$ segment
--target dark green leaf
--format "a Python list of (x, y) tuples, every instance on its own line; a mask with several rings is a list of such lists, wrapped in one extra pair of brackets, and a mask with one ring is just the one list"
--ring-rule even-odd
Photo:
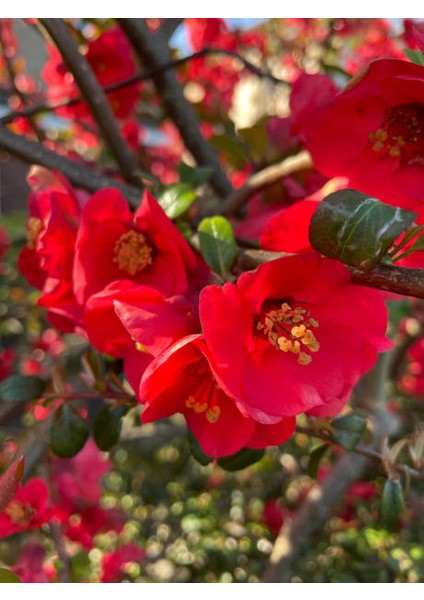
[(252, 449), (247, 448), (243, 448), (243, 449), (231, 456), (221, 458), (217, 461), (220, 467), (227, 471), (233, 472), (236, 471), (241, 470), (257, 462), (262, 458), (264, 454), (264, 450)]
[(237, 250), (232, 227), (228, 220), (221, 216), (216, 216), (203, 219), (199, 225), (198, 229), (199, 239), (202, 255), (207, 263), (215, 272), (219, 273), (225, 278), (236, 256)]
[(326, 197), (318, 206), (312, 218), (309, 233), (310, 242), (314, 249), (329, 257), (338, 259), (347, 264), (364, 268), (369, 268), (378, 263), (387, 252), (394, 242), (414, 221), (417, 215), (409, 211), (387, 205), (358, 191), (350, 189), (345, 189), (333, 193)]
[(308, 468), (308, 473), (311, 478), (316, 479), (320, 463), (327, 452), (331, 446), (328, 444), (323, 444), (314, 449), (310, 455), (309, 459)]
[(224, 135), (213, 135), (208, 140), (216, 150), (223, 154), (230, 164), (237, 169), (243, 168), (247, 161), (247, 155), (245, 146), (238, 138), (223, 134)]
[(93, 437), (99, 449), (103, 451), (109, 451), (119, 440), (122, 423), (122, 418), (128, 411), (130, 407), (123, 405), (113, 407), (106, 405), (98, 414), (93, 425)]
[(181, 183), (189, 185), (191, 188), (196, 189), (209, 181), (213, 174), (213, 169), (209, 167), (194, 167), (190, 166), (185, 163), (180, 163), (178, 170), (179, 175)]
[(70, 569), (71, 575), (71, 583), (79, 583), (83, 581), (88, 581), (92, 573), (92, 567), (89, 556), (86, 552), (82, 551), (72, 556), (71, 561)]
[(37, 399), (41, 397), (46, 387), (46, 383), (38, 377), (34, 376), (13, 375), (2, 381), (0, 385), (0, 397), (3, 401), (10, 402), (25, 402), (30, 400)]
[(333, 435), (334, 439), (347, 450), (353, 450), (359, 442), (366, 429), (366, 421), (362, 416), (354, 414), (350, 414), (333, 420), (331, 425), (335, 432)]
[(21, 581), (19, 577), (14, 573), (8, 569), (0, 567), (0, 583), (21, 583)]
[(196, 195), (192, 187), (183, 183), (176, 183), (168, 186), (159, 194), (158, 201), (165, 212), (170, 219), (174, 219), (187, 211), (190, 206), (196, 198)]
[(404, 52), (411, 62), (418, 65), (424, 66), (424, 54), (419, 50), (414, 50), (407, 48), (408, 49), (404, 49)]
[(251, 127), (239, 129), (238, 133), (245, 142), (250, 146), (252, 157), (252, 159), (259, 162), (263, 159), (265, 152), (269, 146), (269, 139), (266, 127), (266, 122), (263, 119)]
[(188, 439), (190, 447), (191, 453), (194, 459), (202, 465), (206, 466), (212, 462), (212, 460), (209, 456), (204, 453), (197, 440), (189, 430), (188, 435)]
[(401, 482), (398, 480), (394, 480), (388, 479), (385, 484), (381, 501), (381, 517), (384, 524), (389, 528), (395, 527), (399, 520), (404, 509), (404, 502)]
[(89, 433), (89, 428), (87, 423), (80, 415), (76, 409), (69, 404), (62, 404), (56, 411), (53, 418), (51, 429), (51, 447), (54, 453), (61, 457), (70, 458), (76, 455), (84, 446), (87, 440)]

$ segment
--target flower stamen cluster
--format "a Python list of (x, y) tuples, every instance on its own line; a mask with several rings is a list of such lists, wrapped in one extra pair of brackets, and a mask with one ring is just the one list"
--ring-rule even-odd
[(119, 269), (128, 273), (133, 276), (150, 266), (153, 262), (152, 254), (154, 249), (147, 243), (146, 235), (132, 229), (124, 234), (116, 241), (114, 248), (114, 255), (113, 262), (117, 263)]
[(270, 301), (257, 318), (255, 323), (256, 335), (265, 339), (275, 348), (284, 352), (290, 352), (297, 355), (297, 362), (302, 365), (307, 365), (312, 361), (312, 357), (310, 353), (315, 353), (319, 351), (320, 345), (310, 327), (318, 328), (319, 322), (312, 318), (310, 312), (300, 306), (293, 308), (286, 302), (281, 303), (280, 307), (269, 307), (274, 304)]

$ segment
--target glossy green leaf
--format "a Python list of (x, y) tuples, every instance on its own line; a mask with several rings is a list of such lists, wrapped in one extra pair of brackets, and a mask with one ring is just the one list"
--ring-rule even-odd
[(213, 174), (213, 169), (209, 167), (194, 167), (190, 166), (183, 162), (178, 167), (178, 171), (181, 183), (189, 185), (191, 188), (195, 189), (203, 185), (209, 181)]
[(231, 472), (241, 470), (257, 462), (262, 458), (264, 454), (264, 450), (244, 448), (232, 456), (225, 457), (221, 458), (217, 461), (220, 467), (225, 470)]
[(62, 404), (56, 411), (53, 417), (50, 434), (51, 448), (56, 455), (67, 458), (73, 457), (84, 447), (89, 435), (89, 428), (87, 423), (81, 416), (75, 408), (69, 404)]
[(364, 417), (354, 414), (350, 414), (333, 420), (331, 424), (334, 431), (333, 438), (347, 450), (353, 450), (359, 442), (366, 429), (366, 421)]
[(314, 449), (310, 455), (308, 465), (308, 474), (312, 479), (316, 479), (320, 464), (325, 455), (330, 448), (330, 444), (323, 444)]
[(26, 402), (30, 400), (37, 399), (41, 397), (46, 387), (46, 383), (41, 378), (34, 376), (13, 375), (2, 381), (0, 385), (0, 397), (3, 401), (10, 402)]
[(0, 567), (0, 583), (21, 583), (21, 581), (19, 577), (13, 572), (8, 569)]
[(123, 405), (113, 407), (106, 405), (97, 415), (93, 424), (93, 437), (99, 449), (103, 451), (108, 451), (118, 443), (122, 425), (122, 419), (128, 411), (130, 407)]
[(400, 481), (388, 479), (385, 484), (381, 500), (381, 518), (384, 524), (389, 528), (395, 527), (399, 520), (404, 510), (404, 502), (402, 486)]
[(232, 227), (228, 220), (221, 216), (206, 218), (202, 220), (198, 228), (199, 240), (202, 254), (205, 260), (212, 270), (226, 277), (237, 254), (237, 248)]
[(196, 195), (192, 187), (183, 183), (176, 183), (168, 186), (158, 195), (158, 202), (170, 219), (174, 219), (186, 212), (196, 198)]
[(394, 242), (414, 221), (417, 215), (411, 212), (385, 204), (360, 192), (350, 189), (345, 189), (333, 193), (326, 197), (318, 206), (311, 220), (309, 236), (312, 247), (319, 252), (329, 257), (338, 259), (347, 264), (364, 268), (370, 268), (380, 261)]

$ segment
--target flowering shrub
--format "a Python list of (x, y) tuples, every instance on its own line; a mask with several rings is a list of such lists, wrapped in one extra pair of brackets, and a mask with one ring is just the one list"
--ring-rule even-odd
[[(424, 446), (422, 398), (424, 299), (422, 202), (424, 102), (423, 24), (408, 18), (400, 35), (385, 19), (274, 19), (237, 30), (228, 19), (27, 19), (23, 26), (37, 29), (47, 58), (42, 69), (43, 88), (27, 75), (14, 19), (0, 19), (0, 84), (7, 97), (0, 121), (0, 149), (33, 165), (27, 176), (29, 191), (27, 217), (7, 215), (0, 232), (0, 581), (34, 582), (393, 581), (411, 582), (424, 580), (421, 540)], [(178, 31), (185, 34), (188, 54), (180, 47)]]

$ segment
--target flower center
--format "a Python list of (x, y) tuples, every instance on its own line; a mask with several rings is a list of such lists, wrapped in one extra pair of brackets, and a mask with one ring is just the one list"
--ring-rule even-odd
[(374, 132), (370, 132), (369, 137), (369, 141), (374, 152), (380, 153), (386, 157), (398, 157), (405, 162), (411, 161), (418, 154), (424, 156), (424, 105), (417, 103), (410, 103), (390, 108), (385, 111), (383, 119), (380, 128)]
[(36, 512), (34, 508), (28, 504), (24, 504), (18, 500), (13, 500), (8, 506), (5, 511), (14, 523), (21, 526), (25, 526), (29, 524)]
[(200, 414), (204, 413), (205, 417), (209, 423), (216, 423), (220, 417), (221, 411), (218, 401), (219, 388), (209, 369), (203, 365), (197, 371), (193, 388), (193, 392), (185, 401), (185, 406), (193, 410), (196, 414)]
[(148, 244), (145, 235), (132, 229), (120, 237), (115, 244), (113, 261), (118, 265), (119, 269), (128, 272), (132, 277), (152, 264), (153, 260), (152, 256), (153, 248)]
[(267, 301), (264, 305), (259, 315), (255, 320), (255, 332), (256, 336), (266, 340), (276, 349), (286, 353), (289, 352), (297, 355), (297, 362), (302, 365), (308, 365), (312, 360), (312, 354), (318, 352), (320, 345), (311, 328), (318, 328), (319, 324), (316, 320), (311, 317), (311, 313), (307, 310), (299, 306), (294, 308), (286, 302), (280, 303), (273, 301)]
[(26, 222), (26, 229), (28, 245), (30, 249), (35, 249), (38, 237), (43, 227), (43, 223), (42, 223), (41, 219), (34, 217), (29, 217)]

